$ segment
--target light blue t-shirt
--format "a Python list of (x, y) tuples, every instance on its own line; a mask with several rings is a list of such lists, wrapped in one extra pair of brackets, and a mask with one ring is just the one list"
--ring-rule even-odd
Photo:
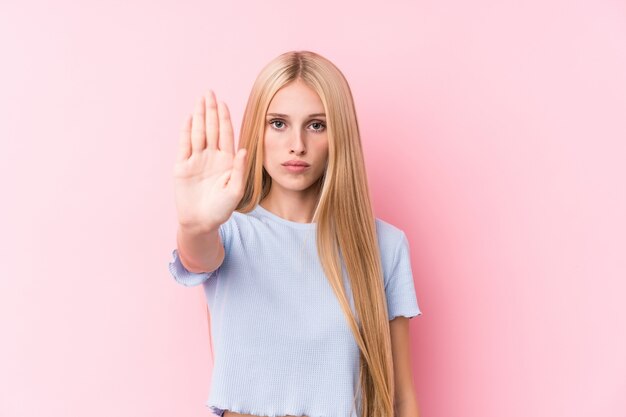
[[(359, 350), (339, 303), (322, 269), (315, 242), (316, 223), (300, 223), (286, 220), (258, 205), (249, 213), (233, 212), (230, 218), (220, 226), (219, 231), (225, 250), (225, 257), (221, 266), (212, 272), (192, 273), (183, 266), (175, 248), (168, 269), (177, 282), (185, 286), (203, 285), (209, 310), (214, 359), (211, 387), (206, 405), (213, 413), (221, 416), (225, 410), (262, 416), (357, 417), (361, 402), (358, 386)], [(417, 303), (410, 261), (409, 245), (405, 233), (395, 226), (376, 218), (376, 226), (382, 264), (389, 319), (402, 316), (411, 318), (422, 314)], [(350, 286), (343, 265), (345, 286), (353, 312), (354, 307)]]

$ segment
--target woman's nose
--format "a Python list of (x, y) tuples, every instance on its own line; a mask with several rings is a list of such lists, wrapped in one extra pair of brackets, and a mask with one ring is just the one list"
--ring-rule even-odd
[(297, 154), (302, 154), (306, 152), (305, 147), (305, 145), (302, 137), (302, 133), (298, 132), (294, 133), (294, 134), (292, 138), (291, 147), (291, 151), (296, 153)]

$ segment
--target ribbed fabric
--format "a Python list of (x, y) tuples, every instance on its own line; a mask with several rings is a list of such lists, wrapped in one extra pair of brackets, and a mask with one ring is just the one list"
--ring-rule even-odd
[[(360, 393), (358, 389), (359, 350), (339, 303), (322, 269), (315, 242), (316, 223), (300, 223), (286, 220), (257, 205), (253, 211), (245, 214), (235, 211), (219, 230), (225, 250), (225, 258), (221, 266), (213, 272), (191, 273), (181, 264), (176, 248), (172, 253), (173, 261), (169, 263), (169, 270), (177, 282), (186, 286), (203, 285), (211, 317), (211, 333), (213, 341), (214, 361), (211, 387), (206, 405), (213, 413), (221, 416), (225, 410), (262, 416), (357, 417), (360, 409)], [(402, 316), (411, 318), (422, 314), (417, 303), (410, 262), (409, 246), (405, 233), (393, 225), (376, 218), (377, 237), (380, 248), (389, 319)], [(348, 278), (344, 274), (344, 281), (353, 312), (354, 306)]]

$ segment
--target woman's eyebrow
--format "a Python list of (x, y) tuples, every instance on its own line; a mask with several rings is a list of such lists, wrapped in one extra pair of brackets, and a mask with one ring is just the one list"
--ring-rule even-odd
[[(289, 116), (285, 114), (279, 113), (268, 113), (267, 116), (278, 117), (289, 119)], [(310, 117), (326, 117), (325, 113), (317, 113), (307, 116)]]

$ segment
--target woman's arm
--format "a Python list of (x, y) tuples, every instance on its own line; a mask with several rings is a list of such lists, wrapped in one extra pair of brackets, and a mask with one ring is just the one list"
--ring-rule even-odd
[(225, 254), (224, 248), (219, 233), (219, 226), (213, 228), (207, 231), (200, 231), (187, 228), (179, 224), (177, 235), (177, 240), (178, 252), (181, 262), (189, 272), (211, 272), (218, 268), (224, 260)]
[(395, 395), (395, 417), (419, 417), (419, 411), (413, 383), (410, 353), (409, 319), (403, 316), (399, 316), (390, 321), (390, 327), (392, 350), (394, 373)]

